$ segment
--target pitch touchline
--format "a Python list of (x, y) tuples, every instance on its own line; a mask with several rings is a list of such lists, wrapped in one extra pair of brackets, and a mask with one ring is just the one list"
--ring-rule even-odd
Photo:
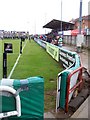
[[(20, 58), (21, 54), (20, 53), (11, 71), (8, 77), (6, 78), (10, 79), (16, 66)], [(26, 42), (23, 47), (22, 49), (22, 53), (25, 47), (27, 42)]]

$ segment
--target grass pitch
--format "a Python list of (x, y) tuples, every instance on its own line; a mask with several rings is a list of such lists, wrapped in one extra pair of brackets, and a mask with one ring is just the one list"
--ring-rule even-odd
[[(62, 71), (62, 68), (59, 62), (58, 64), (45, 50), (36, 43), (34, 42), (36, 41), (31, 40), (31, 42), (28, 40), (27, 39), (24, 43), (23, 41), (23, 47), (25, 43), (26, 42), (25, 49), (24, 47), (23, 52), (15, 69), (13, 72), (12, 76), (10, 77), (13, 79), (22, 79), (27, 78), (33, 76), (40, 76), (44, 77), (45, 82), (44, 86), (45, 90), (45, 112), (50, 110), (55, 109), (56, 92), (57, 76), (60, 71)], [(8, 55), (8, 76), (19, 54), (20, 50), (19, 47), (20, 49), (20, 40), (3, 40), (3, 44), (5, 42), (9, 42), (13, 44), (13, 53), (9, 54)]]

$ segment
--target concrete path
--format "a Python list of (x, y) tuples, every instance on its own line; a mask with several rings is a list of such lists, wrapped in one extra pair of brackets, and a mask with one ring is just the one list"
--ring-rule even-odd
[(48, 113), (44, 113), (44, 119), (51, 118), (55, 118), (55, 116), (50, 112), (46, 112)]
[(90, 118), (90, 113), (89, 115), (90, 111), (90, 95), (78, 109), (71, 117), (72, 118)]

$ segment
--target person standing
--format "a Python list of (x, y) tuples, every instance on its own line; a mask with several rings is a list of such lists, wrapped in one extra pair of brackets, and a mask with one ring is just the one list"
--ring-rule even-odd
[(62, 47), (62, 37), (60, 36), (58, 40), (58, 46), (61, 47)]

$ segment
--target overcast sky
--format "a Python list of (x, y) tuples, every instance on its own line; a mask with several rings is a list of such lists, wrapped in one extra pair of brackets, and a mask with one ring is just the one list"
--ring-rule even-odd
[[(0, 0), (0, 30), (9, 30), (24, 31), (28, 31), (31, 33), (29, 34), (41, 33), (45, 33), (45, 31), (48, 32), (48, 29), (44, 30), (46, 29), (42, 28), (45, 24), (49, 22), (53, 19), (61, 20), (61, 0)], [(71, 20), (73, 18), (78, 18), (79, 16), (79, 14), (80, 0), (62, 0), (62, 20), (67, 22)], [(82, 6), (82, 15), (88, 15), (88, 3), (90, 0), (81, 0), (83, 1)]]

